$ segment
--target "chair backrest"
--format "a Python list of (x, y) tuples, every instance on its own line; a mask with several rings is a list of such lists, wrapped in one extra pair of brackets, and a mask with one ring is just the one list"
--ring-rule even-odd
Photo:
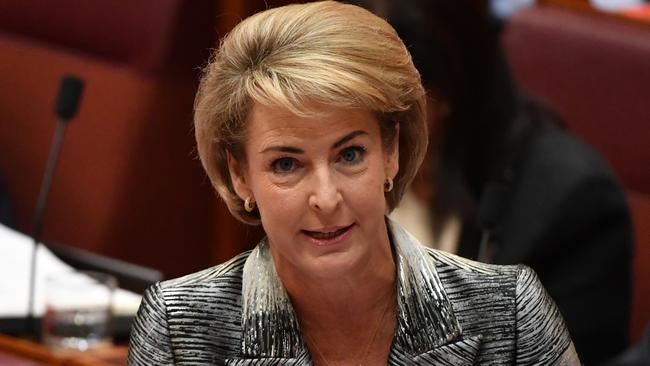
[(648, 108), (650, 77), (650, 25), (593, 13), (548, 5), (531, 7), (514, 15), (505, 31), (503, 40), (505, 49), (516, 77), (527, 90), (544, 99), (564, 117), (570, 130), (600, 150), (608, 160), (627, 189), (650, 194), (650, 149), (647, 145), (650, 134), (650, 112)]
[[(198, 6), (189, 6), (181, 0), (143, 0), (124, 2), (109, 0), (78, 1), (74, 0), (57, 0), (55, 4), (38, 4), (28, 1), (6, 0), (0, 3), (0, 32), (36, 40), (51, 47), (59, 47), (107, 61), (126, 65), (145, 73), (157, 73), (171, 61), (173, 48), (177, 46), (179, 33), (193, 31), (197, 25), (186, 27), (179, 26), (188, 11), (205, 11), (207, 7), (197, 1)], [(191, 44), (194, 40), (190, 37), (185, 37), (185, 44)], [(205, 17), (195, 17), (193, 22), (200, 23)], [(193, 62), (198, 62), (203, 60), (194, 58)]]
[(644, 329), (650, 325), (650, 195), (647, 195), (631, 192), (627, 194), (634, 227), (635, 244), (634, 253), (634, 277), (632, 307), (630, 336), (632, 340), (637, 340), (642, 334)]

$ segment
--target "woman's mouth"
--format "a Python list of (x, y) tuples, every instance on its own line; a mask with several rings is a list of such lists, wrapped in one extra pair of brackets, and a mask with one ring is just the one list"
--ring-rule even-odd
[(348, 235), (354, 225), (352, 224), (347, 226), (341, 227), (337, 227), (327, 228), (315, 231), (305, 230), (300, 231), (313, 243), (320, 246), (336, 244), (344, 240)]

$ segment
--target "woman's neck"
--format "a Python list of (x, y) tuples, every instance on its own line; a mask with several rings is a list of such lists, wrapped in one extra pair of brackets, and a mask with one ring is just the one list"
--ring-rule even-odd
[(381, 307), (386, 301), (382, 301), (395, 291), (396, 285), (395, 266), (391, 261), (390, 265), (386, 264), (370, 273), (362, 273), (338, 278), (333, 281), (326, 280), (315, 282), (308, 280), (296, 280), (286, 288), (294, 307), (302, 323), (309, 322), (316, 322), (322, 324), (331, 324), (332, 320), (338, 323), (347, 319), (351, 320), (350, 326), (354, 324), (354, 319), (363, 320), (365, 314), (372, 313)]
[(396, 288), (396, 268), (393, 251), (387, 236), (385, 242), (377, 245), (375, 249), (367, 255), (366, 259), (352, 270), (348, 270), (344, 273), (318, 274), (298, 272), (294, 267), (281, 266), (275, 268), (286, 290), (299, 317), (308, 319), (313, 318), (317, 319), (321, 322), (327, 319), (334, 318), (341, 320), (348, 317), (354, 318), (360, 313), (364, 313), (377, 307), (381, 299)]
[(377, 245), (353, 268), (345, 271), (330, 271), (326, 275), (300, 272), (293, 266), (276, 266), (276, 270), (291, 300), (302, 332), (312, 355), (315, 365), (331, 365), (353, 361), (357, 364), (386, 364), (395, 329), (397, 277), (393, 250), (387, 233), (386, 237), (376, 241)]

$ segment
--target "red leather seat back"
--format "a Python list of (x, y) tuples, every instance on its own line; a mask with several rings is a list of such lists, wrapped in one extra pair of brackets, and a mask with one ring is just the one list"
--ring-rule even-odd
[(633, 289), (631, 329), (631, 339), (636, 340), (640, 337), (646, 326), (650, 325), (650, 195), (644, 195), (632, 192), (628, 194), (628, 198), (634, 226), (635, 245), (634, 256), (634, 285)]
[(516, 76), (524, 87), (549, 102), (566, 120), (570, 130), (600, 150), (609, 161), (627, 189), (650, 194), (650, 26), (599, 15), (550, 6), (535, 6), (514, 15), (504, 35), (504, 46)]

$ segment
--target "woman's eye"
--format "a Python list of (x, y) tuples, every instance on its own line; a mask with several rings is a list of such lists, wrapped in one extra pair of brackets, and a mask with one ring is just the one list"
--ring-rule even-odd
[(287, 157), (283, 157), (272, 162), (272, 168), (275, 173), (279, 173), (281, 174), (285, 173), (289, 173), (295, 170), (297, 166), (297, 163), (295, 159)]
[(353, 147), (348, 147), (344, 149), (340, 152), (340, 158), (343, 163), (350, 164), (354, 164), (359, 162), (363, 159), (363, 155), (366, 150), (359, 146), (351, 146)]

